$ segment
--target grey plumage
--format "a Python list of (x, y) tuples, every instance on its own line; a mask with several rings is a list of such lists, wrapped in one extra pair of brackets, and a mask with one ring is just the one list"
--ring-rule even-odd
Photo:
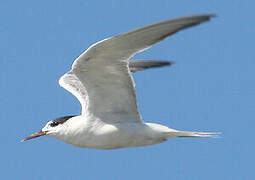
[(169, 66), (175, 63), (172, 61), (164, 61), (148, 60), (132, 60), (130, 61), (129, 62), (129, 67), (131, 72), (136, 72), (148, 69), (149, 68), (154, 68), (158, 67)]

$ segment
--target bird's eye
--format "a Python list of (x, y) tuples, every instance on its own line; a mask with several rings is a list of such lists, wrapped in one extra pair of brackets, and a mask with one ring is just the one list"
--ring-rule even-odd
[(57, 126), (59, 123), (54, 121), (55, 122), (50, 123), (50, 126), (53, 127)]

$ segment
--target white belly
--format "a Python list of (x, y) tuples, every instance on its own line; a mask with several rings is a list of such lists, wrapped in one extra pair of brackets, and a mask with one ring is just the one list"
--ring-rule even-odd
[[(107, 149), (111, 149), (129, 147), (143, 146), (155, 144), (160, 143), (168, 138), (163, 134), (161, 128), (160, 130), (150, 127), (150, 125), (138, 122), (136, 123), (121, 123), (112, 125), (108, 124), (104, 124), (103, 126), (96, 127), (89, 131), (84, 131), (72, 137), (65, 138), (61, 137), (56, 137), (68, 143), (76, 146), (90, 148)], [(167, 127), (162, 126), (163, 130), (167, 130)]]

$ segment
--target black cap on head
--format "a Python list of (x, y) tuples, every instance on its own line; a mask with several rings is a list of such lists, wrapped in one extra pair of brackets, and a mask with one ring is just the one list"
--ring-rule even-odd
[(75, 116), (73, 115), (71, 116), (66, 116), (58, 118), (57, 118), (53, 120), (52, 121), (50, 124), (51, 127), (57, 126), (57, 125), (65, 123), (67, 120)]

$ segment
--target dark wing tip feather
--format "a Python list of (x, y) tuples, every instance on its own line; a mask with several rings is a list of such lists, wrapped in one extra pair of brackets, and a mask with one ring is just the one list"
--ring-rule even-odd
[(148, 60), (136, 60), (134, 61), (130, 61), (129, 63), (129, 67), (131, 72), (136, 72), (148, 69), (150, 68), (154, 68), (166, 66), (170, 66), (176, 63), (173, 61), (164, 61)]

